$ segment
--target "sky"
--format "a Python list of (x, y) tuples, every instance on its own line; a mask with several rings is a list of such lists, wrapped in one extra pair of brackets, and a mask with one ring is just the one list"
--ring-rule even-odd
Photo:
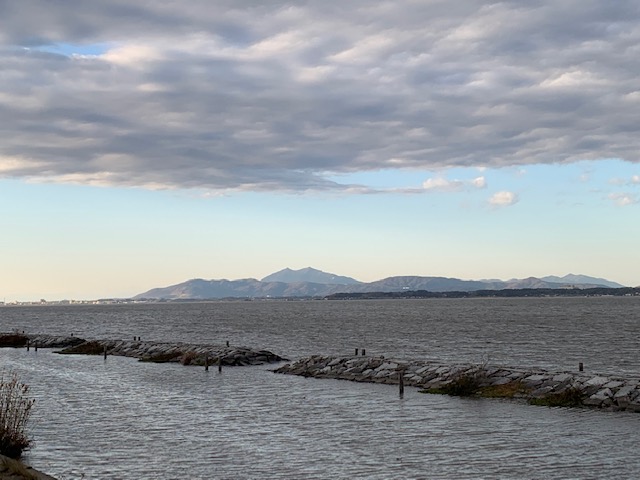
[(194, 278), (217, 279), (261, 278), (280, 269), (312, 267), (368, 282), (396, 275), (442, 276), (469, 279), (505, 279), (574, 273), (602, 277), (630, 286), (640, 285), (640, 4), (636, 1), (555, 0), (509, 1), (371, 0), (335, 1), (233, 1), (24, 0), (0, 2), (0, 301), (127, 297)]

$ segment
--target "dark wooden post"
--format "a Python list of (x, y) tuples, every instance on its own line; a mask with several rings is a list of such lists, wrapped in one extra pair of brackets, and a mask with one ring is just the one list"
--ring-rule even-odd
[(219, 373), (222, 372), (222, 356), (218, 356), (218, 371)]
[(30, 351), (30, 342), (31, 341), (27, 340), (26, 345), (27, 351)]
[(366, 352), (366, 351), (363, 347), (362, 352), (362, 356), (365, 356)]
[(579, 370), (581, 373), (584, 369), (584, 367), (583, 362), (580, 362), (579, 365)]
[(226, 347), (229, 347), (230, 346), (229, 341), (226, 341)]
[(399, 394), (400, 398), (403, 398), (404, 392), (404, 369), (399, 369), (398, 372), (399, 390)]
[(103, 348), (104, 360), (108, 359), (107, 358), (107, 348), (105, 345)]
[(359, 350), (358, 348), (355, 348), (355, 356), (358, 356)]
[(209, 364), (208, 355), (205, 354), (205, 361), (204, 359), (205, 365), (205, 371), (208, 371), (209, 369)]
[(36, 341), (34, 344), (34, 349), (36, 353), (38, 350), (38, 345)]

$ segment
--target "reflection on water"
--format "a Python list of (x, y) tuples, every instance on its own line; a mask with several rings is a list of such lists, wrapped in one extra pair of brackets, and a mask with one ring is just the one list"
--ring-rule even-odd
[[(640, 414), (535, 407), (507, 401), (463, 399), (421, 394), (408, 388), (403, 399), (398, 398), (397, 387), (276, 375), (266, 367), (239, 367), (207, 372), (202, 368), (140, 363), (128, 358), (60, 356), (44, 351), (0, 349), (0, 368), (16, 370), (37, 399), (32, 430), (37, 444), (27, 458), (36, 466), (62, 479), (85, 478), (105, 479), (398, 478), (452, 479), (467, 478), (639, 478), (640, 466), (635, 450), (640, 438)], [(293, 358), (306, 353), (350, 353), (354, 346), (366, 345), (368, 352), (458, 361), (475, 360), (489, 349), (502, 363), (573, 365), (578, 358), (605, 371), (624, 367), (640, 373), (636, 342), (639, 303), (580, 302), (576, 299), (532, 299), (529, 303), (515, 300), (431, 302), (245, 302), (216, 304), (24, 309), (0, 309), (2, 331), (14, 327), (32, 331), (58, 333), (73, 328), (77, 335), (169, 339), (204, 342), (231, 339), (232, 343), (268, 348)]]

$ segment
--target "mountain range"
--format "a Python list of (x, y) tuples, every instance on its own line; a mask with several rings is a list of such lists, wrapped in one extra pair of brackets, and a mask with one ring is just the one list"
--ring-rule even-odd
[(434, 292), (451, 292), (456, 291), (467, 292), (481, 290), (564, 288), (622, 288), (623, 285), (600, 278), (570, 274), (563, 277), (549, 276), (540, 278), (532, 277), (505, 281), (499, 280), (463, 280), (455, 278), (415, 276), (395, 276), (367, 283), (308, 267), (298, 270), (286, 268), (267, 276), (262, 279), (216, 280), (192, 279), (182, 283), (165, 287), (155, 288), (135, 296), (134, 299), (188, 300), (207, 299), (234, 298), (319, 297), (338, 293), (400, 292), (405, 291), (424, 290)]

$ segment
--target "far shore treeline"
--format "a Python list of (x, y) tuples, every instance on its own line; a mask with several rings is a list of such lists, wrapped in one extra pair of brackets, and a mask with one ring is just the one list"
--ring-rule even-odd
[(346, 293), (337, 293), (324, 297), (329, 300), (370, 299), (398, 299), (421, 298), (453, 298), (526, 297), (574, 297), (597, 296), (640, 296), (640, 288), (601, 288), (582, 289), (578, 288), (564, 289), (556, 289), (546, 288), (487, 290), (467, 291), (433, 292), (424, 290), (412, 291), (390, 292)]

